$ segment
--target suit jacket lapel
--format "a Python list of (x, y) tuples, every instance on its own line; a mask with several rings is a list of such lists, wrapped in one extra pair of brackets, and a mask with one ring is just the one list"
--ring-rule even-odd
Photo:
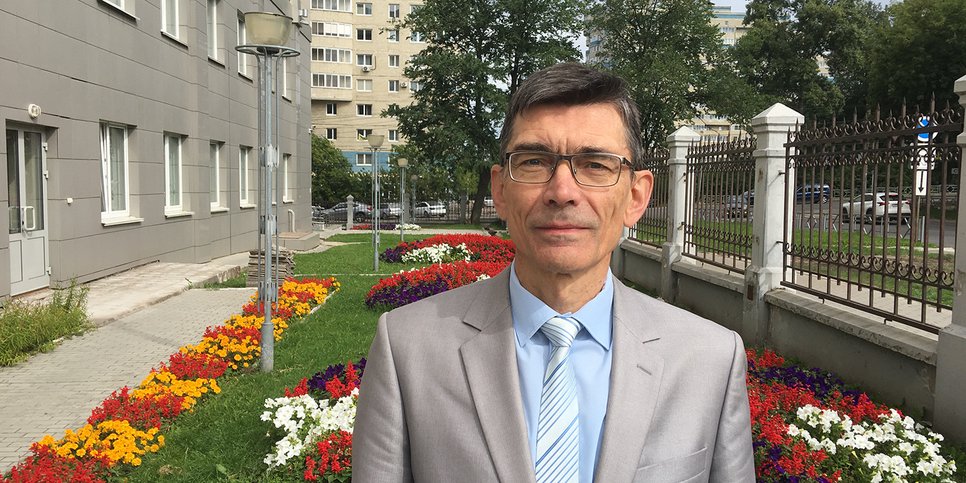
[(663, 369), (663, 359), (652, 351), (647, 350), (646, 343), (659, 338), (652, 325), (642, 321), (642, 309), (630, 299), (631, 291), (615, 278), (613, 356), (609, 395), (598, 465), (594, 481), (632, 481), (642, 453), (647, 434), (659, 396)]
[(481, 332), (461, 345), (460, 352), (470, 390), (491, 458), (501, 481), (512, 482), (535, 481), (522, 405), (511, 312), (509, 307), (508, 270), (485, 282), (485, 289), (472, 303), (463, 320)]

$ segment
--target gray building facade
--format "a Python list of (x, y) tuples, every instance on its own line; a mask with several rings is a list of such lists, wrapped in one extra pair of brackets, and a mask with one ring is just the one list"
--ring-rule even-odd
[[(0, 236), (0, 298), (75, 281), (84, 282), (153, 261), (201, 262), (257, 247), (259, 162), (257, 61), (234, 50), (246, 38), (242, 12), (257, 10), (283, 13), (299, 20), (298, 0), (7, 0), (0, 5), (0, 119), (5, 124), (6, 142), (0, 145), (8, 169), (0, 170), (0, 226), (8, 226), (8, 236)], [(304, 55), (287, 59), (279, 69), (278, 96), (279, 198), (276, 204), (279, 232), (310, 231), (311, 112), (308, 26), (296, 25), (289, 44)]]

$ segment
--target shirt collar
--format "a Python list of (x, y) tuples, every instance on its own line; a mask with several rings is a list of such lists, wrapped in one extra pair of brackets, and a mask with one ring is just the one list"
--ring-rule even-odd
[(515, 332), (520, 346), (524, 348), (544, 323), (552, 317), (557, 316), (570, 317), (577, 320), (594, 340), (606, 350), (611, 349), (612, 337), (612, 314), (614, 290), (610, 268), (608, 270), (604, 285), (600, 292), (577, 311), (573, 313), (559, 314), (523, 287), (515, 274), (515, 261), (511, 266), (509, 277), (509, 290), (511, 310)]

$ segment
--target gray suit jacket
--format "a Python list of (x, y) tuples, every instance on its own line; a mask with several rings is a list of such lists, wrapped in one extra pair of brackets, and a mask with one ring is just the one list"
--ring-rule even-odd
[[(508, 270), (497, 276), (389, 312), (381, 316), (363, 377), (353, 440), (353, 480), (357, 482), (535, 482), (523, 412), (509, 299)], [(746, 390), (744, 348), (738, 334), (690, 313), (632, 290), (615, 280), (611, 384), (595, 482), (753, 482), (754, 472), (749, 407)]]

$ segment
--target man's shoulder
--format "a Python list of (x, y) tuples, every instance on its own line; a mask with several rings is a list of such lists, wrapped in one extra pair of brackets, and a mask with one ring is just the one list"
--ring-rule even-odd
[(396, 327), (404, 326), (408, 330), (445, 330), (454, 325), (460, 325), (470, 311), (476, 309), (482, 304), (487, 311), (500, 310), (498, 305), (508, 303), (508, 296), (500, 297), (501, 290), (507, 290), (505, 281), (498, 276), (492, 279), (479, 281), (443, 292), (392, 310), (385, 315), (391, 330)]

